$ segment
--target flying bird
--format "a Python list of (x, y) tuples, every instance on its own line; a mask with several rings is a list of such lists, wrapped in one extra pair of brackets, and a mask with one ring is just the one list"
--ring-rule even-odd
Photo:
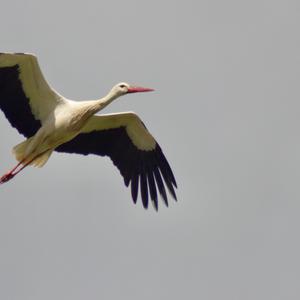
[(158, 191), (167, 207), (168, 203), (166, 188), (176, 201), (175, 187), (177, 188), (176, 181), (170, 166), (159, 145), (138, 116), (132, 112), (126, 112), (111, 114), (95, 115), (114, 100), (121, 96), (132, 93), (153, 91), (153, 89), (134, 86), (127, 83), (120, 83), (114, 86), (107, 95), (100, 99), (77, 102), (67, 99), (55, 91), (46, 81), (41, 71), (36, 56), (24, 53), (0, 53), (0, 107), (12, 126), (27, 139), (15, 146), (13, 152), (18, 164), (0, 178), (0, 184), (7, 182), (29, 165), (41, 167), (47, 162), (53, 151), (86, 155), (91, 154), (103, 156), (109, 156), (122, 175), (126, 186), (130, 185), (132, 198), (135, 204), (137, 202), (139, 191), (143, 206), (147, 209), (149, 197), (154, 207), (158, 210)]

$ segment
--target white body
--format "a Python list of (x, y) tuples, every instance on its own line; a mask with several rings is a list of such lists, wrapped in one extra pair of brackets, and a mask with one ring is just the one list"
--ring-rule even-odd
[[(84, 127), (91, 117), (115, 99), (124, 94), (118, 89), (118, 85), (113, 88), (107, 96), (98, 100), (94, 100), (78, 102), (66, 99), (49, 86), (42, 74), (35, 56), (30, 54), (2, 54), (0, 57), (0, 67), (19, 65), (20, 76), (25, 94), (30, 100), (30, 105), (33, 115), (41, 121), (42, 125), (35, 135), (24, 142), (14, 147), (13, 151), (18, 161), (29, 162), (35, 157), (38, 158), (31, 163), (36, 166), (42, 166), (46, 163), (52, 152), (56, 147), (74, 138), (78, 133), (116, 127), (125, 126), (129, 136), (137, 147), (142, 150), (152, 150), (155, 146), (155, 140), (145, 128), (136, 114), (132, 112), (106, 115), (92, 118), (91, 122)], [(42, 156), (38, 157), (41, 153), (45, 153)]]
[(161, 149), (135, 112), (129, 112), (101, 115), (94, 115), (117, 98), (128, 93), (151, 91), (152, 89), (137, 87), (133, 87), (126, 83), (122, 83), (115, 85), (106, 96), (100, 99), (78, 102), (67, 99), (51, 88), (43, 76), (38, 64), (37, 58), (31, 54), (18, 54), (0, 53), (0, 107), (12, 125), (28, 138), (13, 148), (13, 152), (19, 162), (17, 166), (0, 178), (0, 184), (8, 181), (28, 165), (32, 165), (40, 167), (45, 164), (54, 150), (61, 152), (86, 154), (108, 155), (119, 169), (127, 186), (131, 183), (132, 198), (136, 203), (139, 185), (144, 207), (148, 207), (148, 191), (155, 208), (157, 209), (157, 187), (167, 206), (167, 199), (163, 179), (174, 199), (176, 199), (174, 188), (176, 183), (173, 173)]

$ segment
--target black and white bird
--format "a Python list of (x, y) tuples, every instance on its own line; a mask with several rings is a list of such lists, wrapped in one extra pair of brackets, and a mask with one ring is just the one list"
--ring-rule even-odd
[(114, 86), (106, 96), (100, 99), (79, 102), (66, 99), (49, 86), (40, 69), (36, 56), (23, 53), (0, 53), (0, 107), (12, 126), (24, 135), (27, 139), (13, 148), (13, 152), (18, 163), (15, 167), (0, 178), (0, 184), (10, 180), (28, 165), (41, 167), (47, 162), (53, 151), (83, 154), (83, 155), (94, 154), (104, 156), (109, 156), (122, 175), (126, 186), (131, 185), (132, 200), (136, 203), (139, 189), (144, 208), (148, 208), (148, 199), (150, 198), (156, 211), (158, 207), (158, 191), (167, 206), (168, 204), (166, 186), (172, 197), (176, 200), (175, 188), (177, 184), (171, 168), (160, 147), (138, 116), (132, 112), (125, 112), (112, 114), (94, 115), (119, 97), (129, 93), (154, 91), (152, 89), (133, 86), (126, 83), (120, 83)]

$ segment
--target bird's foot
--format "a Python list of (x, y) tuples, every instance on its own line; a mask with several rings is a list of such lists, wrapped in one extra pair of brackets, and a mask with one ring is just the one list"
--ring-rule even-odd
[(12, 178), (16, 175), (11, 172), (9, 172), (5, 174), (0, 178), (0, 184), (2, 184), (12, 179)]

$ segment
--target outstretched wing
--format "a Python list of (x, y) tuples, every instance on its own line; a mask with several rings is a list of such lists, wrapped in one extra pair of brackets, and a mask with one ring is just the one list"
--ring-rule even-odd
[(150, 192), (150, 197), (155, 208), (157, 211), (158, 205), (157, 188), (167, 206), (168, 202), (165, 184), (171, 194), (176, 201), (176, 195), (174, 189), (177, 185), (172, 170), (160, 147), (136, 114), (130, 112), (126, 113), (110, 114), (98, 116), (93, 116), (84, 127), (81, 133), (72, 140), (59, 146), (55, 151), (82, 154), (84, 155), (93, 154), (110, 157), (119, 170), (124, 179), (125, 186), (131, 185), (131, 191), (134, 204), (137, 201), (139, 186), (143, 205), (146, 209), (148, 206), (148, 195)]
[(11, 124), (14, 127), (22, 134), (27, 137), (31, 136), (39, 129), (41, 125), (54, 110), (56, 106), (64, 101), (63, 97), (61, 96), (50, 87), (44, 78), (39, 66), (37, 59), (33, 54), (24, 54), (0, 53), (0, 107)]

